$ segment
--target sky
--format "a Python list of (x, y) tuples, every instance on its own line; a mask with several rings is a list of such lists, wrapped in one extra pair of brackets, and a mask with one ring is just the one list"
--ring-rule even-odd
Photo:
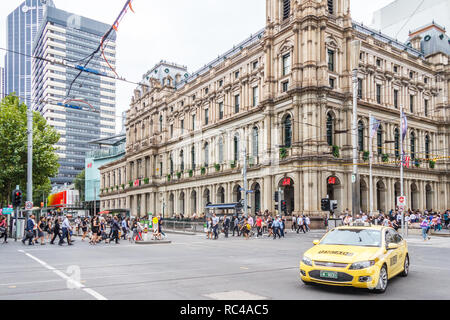
[[(265, 0), (167, 0), (161, 1), (133, 0), (134, 14), (130, 10), (119, 26), (117, 44), (117, 69), (119, 76), (138, 83), (144, 74), (160, 61), (164, 60), (187, 66), (189, 72), (194, 72), (265, 26)], [(53, 0), (57, 8), (106, 23), (112, 24), (125, 3), (125, 0)], [(372, 13), (392, 2), (392, 0), (351, 0), (352, 19), (368, 25), (372, 23)], [(117, 131), (121, 130), (121, 113), (128, 109), (135, 85), (117, 81)], [(21, 4), (24, 0), (0, 0), (0, 47), (6, 47), (6, 19), (8, 14)], [(0, 51), (0, 67), (4, 64), (4, 52)]]

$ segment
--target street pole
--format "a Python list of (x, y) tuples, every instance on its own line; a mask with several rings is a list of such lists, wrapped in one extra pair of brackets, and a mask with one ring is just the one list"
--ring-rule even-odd
[[(27, 120), (28, 142), (28, 153), (27, 176), (27, 201), (32, 203), (33, 199), (33, 188), (32, 186), (33, 182), (32, 178), (33, 160), (33, 111), (31, 110), (31, 106), (29, 106), (27, 110)], [(31, 209), (31, 212), (27, 210), (27, 215), (29, 215), (32, 211)]]
[[(401, 130), (400, 137), (401, 141), (400, 142), (401, 166), (400, 164), (400, 174), (401, 196), (404, 197), (404, 160), (405, 162), (404, 155), (404, 144), (403, 133), (404, 129), (403, 127), (404, 125), (402, 116), (403, 114), (403, 106), (401, 106), (400, 109), (400, 126)], [(402, 209), (401, 212), (401, 220), (402, 235), (405, 236), (405, 228), (404, 209)]]
[[(373, 140), (372, 127), (370, 127), (369, 146), (370, 169), (370, 178), (369, 182), (370, 186), (370, 216), (373, 217), (374, 204), (373, 199), (374, 199), (373, 192)], [(369, 115), (369, 119), (372, 119), (372, 114), (370, 111)]]
[(248, 218), (248, 191), (247, 170), (247, 150), (246, 141), (244, 138), (244, 166), (243, 170), (244, 188), (244, 214), (245, 218)]
[(95, 180), (94, 183), (94, 208), (93, 217), (97, 216), (96, 215), (96, 203), (97, 199), (96, 188)]
[(352, 128), (353, 161), (352, 189), (352, 214), (354, 220), (356, 215), (360, 213), (360, 184), (358, 172), (358, 127), (357, 123), (358, 83), (358, 72), (361, 43), (358, 39), (352, 42), (352, 72), (353, 94), (353, 105)]

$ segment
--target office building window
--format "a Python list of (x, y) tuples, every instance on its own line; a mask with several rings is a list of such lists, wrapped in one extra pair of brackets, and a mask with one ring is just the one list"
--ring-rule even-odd
[(335, 70), (334, 62), (335, 58), (335, 52), (332, 50), (328, 49), (328, 67), (329, 71), (334, 72)]
[(283, 54), (282, 60), (283, 76), (285, 76), (289, 74), (291, 70), (291, 55), (289, 54), (285, 54), (284, 56)]

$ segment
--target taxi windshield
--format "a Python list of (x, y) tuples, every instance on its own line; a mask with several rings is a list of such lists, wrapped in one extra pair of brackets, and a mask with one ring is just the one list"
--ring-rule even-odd
[(356, 246), (377, 247), (381, 247), (381, 232), (377, 230), (363, 229), (335, 229), (328, 233), (325, 238), (321, 241), (320, 245), (337, 245)]

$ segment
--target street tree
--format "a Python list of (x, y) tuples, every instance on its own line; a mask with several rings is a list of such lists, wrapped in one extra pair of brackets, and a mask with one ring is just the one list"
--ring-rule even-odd
[[(16, 95), (12, 94), (3, 99), (0, 104), (0, 203), (4, 205), (10, 203), (11, 193), (18, 184), (24, 192), (24, 198), (26, 198), (27, 166), (27, 106), (19, 101), (19, 99)], [(50, 179), (56, 176), (59, 168), (57, 150), (55, 146), (61, 137), (58, 132), (48, 124), (41, 114), (37, 112), (33, 112), (33, 190), (38, 190), (42, 193), (48, 194), (51, 188)]]
[(85, 170), (84, 170), (79, 174), (78, 174), (74, 181), (75, 189), (79, 191), (80, 197), (80, 202), (84, 202), (85, 200)]

